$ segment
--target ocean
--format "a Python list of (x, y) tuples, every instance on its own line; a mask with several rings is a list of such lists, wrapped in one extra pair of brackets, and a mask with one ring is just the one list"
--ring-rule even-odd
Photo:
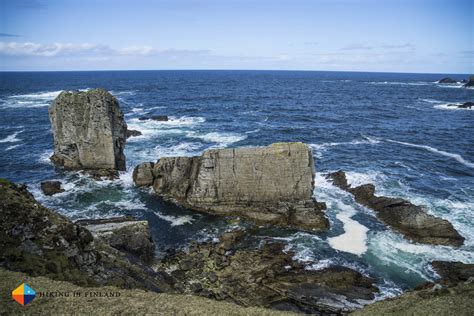
[[(26, 184), (37, 200), (72, 219), (132, 215), (149, 221), (158, 256), (169, 248), (184, 246), (191, 240), (211, 240), (226, 230), (253, 225), (248, 222), (197, 213), (160, 200), (148, 189), (135, 188), (132, 181), (132, 169), (140, 162), (155, 161), (161, 157), (198, 155), (209, 148), (267, 145), (274, 142), (301, 141), (311, 145), (315, 159), (317, 174), (314, 194), (318, 201), (327, 203), (331, 227), (327, 233), (317, 234), (273, 227), (262, 227), (255, 231), (254, 241), (275, 240), (283, 242), (308, 269), (319, 269), (336, 264), (350, 267), (375, 278), (381, 291), (378, 298), (393, 296), (436, 277), (429, 264), (433, 260), (461, 261), (474, 264), (474, 110), (448, 107), (449, 103), (474, 101), (474, 90), (463, 88), (459, 84), (442, 85), (435, 82), (447, 75), (425, 74), (271, 71), (99, 71), (95, 72), (0, 72), (0, 177)], [(129, 128), (141, 131), (141, 136), (129, 138), (126, 145), (127, 171), (121, 173), (119, 179), (98, 181), (77, 172), (67, 172), (54, 167), (49, 160), (53, 150), (53, 140), (47, 107), (62, 90), (83, 90), (102, 86), (118, 98)], [(341, 169), (346, 171), (351, 184), (375, 183), (376, 194), (403, 198), (427, 207), (429, 213), (449, 220), (466, 239), (465, 245), (457, 249), (444, 246), (432, 246), (411, 243), (379, 222), (372, 211), (355, 203), (351, 195), (335, 187), (325, 179), (324, 174)], [(50, 197), (44, 196), (39, 189), (40, 182), (54, 179), (61, 180), (66, 191)], [(168, 122), (140, 121), (138, 117), (149, 114), (167, 115), (171, 118)], [(450, 75), (457, 79), (465, 79), (469, 75)]]

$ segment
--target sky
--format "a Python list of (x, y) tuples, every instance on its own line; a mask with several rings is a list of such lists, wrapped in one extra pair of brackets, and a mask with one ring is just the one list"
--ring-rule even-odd
[(249, 69), (402, 72), (440, 73), (474, 73), (474, 0), (227, 0), (0, 0), (0, 70), (15, 71), (200, 69)]

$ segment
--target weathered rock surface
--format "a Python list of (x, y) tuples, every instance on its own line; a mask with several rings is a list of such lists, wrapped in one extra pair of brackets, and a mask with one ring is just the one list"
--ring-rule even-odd
[(113, 285), (129, 288), (137, 287), (158, 291), (163, 290), (170, 291), (171, 287), (165, 274), (158, 274), (137, 260), (132, 262), (121, 252), (109, 246), (100, 239), (95, 238), (89, 230), (44, 207), (38, 203), (23, 185), (17, 185), (1, 178), (0, 183), (0, 265), (10, 270), (25, 272), (33, 276), (45, 276), (59, 280), (64, 280), (83, 285)]
[(192, 243), (188, 250), (170, 254), (161, 261), (160, 265), (155, 268), (159, 271), (169, 271), (175, 280), (175, 288), (180, 292), (186, 294), (192, 294), (220, 300), (235, 302), (244, 306), (258, 306), (290, 311), (317, 314), (337, 314), (349, 311), (361, 306), (359, 300), (370, 300), (374, 298), (374, 293), (378, 291), (373, 285), (374, 281), (349, 268), (336, 266), (316, 271), (309, 271), (300, 263), (293, 260), (294, 253), (283, 251), (284, 244), (265, 242), (261, 247), (250, 247), (246, 243), (246, 234), (242, 231), (234, 231), (223, 234), (218, 243)]
[(61, 188), (61, 182), (59, 181), (43, 181), (45, 182), (41, 182), (40, 186), (43, 193), (48, 196), (55, 195), (53, 194), (64, 192), (65, 190)]
[(141, 132), (137, 130), (133, 130), (127, 129), (126, 133), (126, 137), (127, 139), (131, 137), (134, 137), (142, 135), (142, 133)]
[(150, 262), (154, 258), (155, 250), (155, 246), (150, 234), (149, 226), (147, 221), (139, 221), (131, 217), (125, 216), (127, 217), (121, 217), (105, 219), (85, 220), (76, 221), (76, 224), (83, 226), (93, 234), (93, 236), (99, 238), (109, 245), (119, 250), (139, 257), (146, 262)]
[(153, 188), (158, 195), (192, 209), (225, 215), (233, 215), (242, 216), (260, 222), (311, 230), (326, 230), (330, 224), (322, 211), (326, 204), (316, 202), (313, 197), (315, 171), (312, 153), (308, 146), (302, 143), (277, 143), (264, 147), (232, 148), (206, 150), (201, 157), (165, 157), (157, 161), (150, 170), (151, 165), (141, 164), (135, 168), (134, 178), (138, 186), (150, 184), (150, 172), (153, 176)]
[(125, 161), (124, 150), (127, 126), (123, 118), (117, 99), (104, 89), (94, 89), (84, 92), (77, 91), (69, 92), (64, 91), (57, 97), (49, 108), (49, 115), (52, 126), (54, 139), (54, 153), (51, 159), (54, 163), (67, 169), (78, 170), (87, 170), (99, 174), (110, 174), (120, 170), (125, 170)]
[(470, 280), (471, 279), (474, 283), (474, 264), (467, 264), (460, 262), (434, 261), (431, 264), (434, 270), (440, 275), (441, 279), (441, 283), (449, 285), (456, 284)]
[(149, 186), (153, 185), (154, 178), (153, 173), (154, 163), (148, 162), (138, 164), (135, 168), (132, 175), (135, 185), (139, 187), (145, 186)]
[(447, 84), (453, 84), (458, 83), (458, 81), (453, 79), (449, 77), (445, 77), (438, 81), (438, 83)]
[(467, 82), (463, 87), (474, 87), (474, 76), (470, 76), (468, 81)]
[(415, 205), (405, 199), (374, 196), (375, 188), (373, 184), (366, 184), (353, 188), (347, 183), (346, 174), (342, 171), (328, 174), (327, 178), (332, 179), (334, 184), (340, 188), (353, 194), (356, 201), (361, 204), (374, 210), (377, 216), (381, 221), (402, 234), (407, 238), (416, 242), (430, 244), (456, 246), (461, 246), (465, 239), (455, 230), (451, 223), (446, 220), (430, 215), (426, 211), (423, 207)]

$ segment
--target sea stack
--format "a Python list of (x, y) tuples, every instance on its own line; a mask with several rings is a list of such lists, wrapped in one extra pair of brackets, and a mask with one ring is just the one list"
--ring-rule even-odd
[(228, 148), (207, 150), (199, 157), (167, 157), (159, 159), (156, 163), (144, 163), (137, 166), (134, 173), (134, 180), (137, 186), (153, 186), (155, 192), (160, 196), (194, 210), (226, 215), (241, 216), (259, 222), (310, 230), (320, 231), (328, 229), (329, 223), (324, 213), (325, 204), (316, 202), (313, 197), (315, 170), (312, 152), (308, 146), (300, 142), (278, 143), (263, 147)]
[(69, 170), (85, 170), (95, 175), (111, 175), (120, 170), (125, 170), (125, 161), (124, 150), (127, 127), (117, 99), (104, 89), (94, 89), (86, 91), (63, 92), (57, 97), (49, 108), (49, 115), (52, 126), (54, 139), (54, 153), (50, 161)]

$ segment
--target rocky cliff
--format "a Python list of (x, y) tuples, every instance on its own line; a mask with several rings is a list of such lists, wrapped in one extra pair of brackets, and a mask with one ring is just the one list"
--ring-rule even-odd
[(79, 169), (88, 170), (95, 174), (106, 175), (118, 170), (125, 170), (125, 161), (124, 150), (127, 126), (123, 118), (117, 99), (104, 89), (95, 89), (87, 91), (62, 92), (54, 101), (49, 109), (49, 115), (52, 126), (54, 138), (54, 154), (50, 159), (56, 164), (66, 168), (75, 170)]
[(259, 147), (214, 149), (206, 151), (200, 157), (170, 157), (162, 158), (156, 163), (143, 163), (134, 169), (134, 181), (137, 186), (153, 185), (154, 190), (159, 196), (176, 201), (180, 204), (192, 209), (226, 215), (242, 216), (260, 222), (312, 230), (326, 230), (330, 224), (322, 211), (325, 207), (324, 203), (318, 203), (313, 198), (315, 170), (311, 150), (304, 143), (276, 143), (265, 147)]

